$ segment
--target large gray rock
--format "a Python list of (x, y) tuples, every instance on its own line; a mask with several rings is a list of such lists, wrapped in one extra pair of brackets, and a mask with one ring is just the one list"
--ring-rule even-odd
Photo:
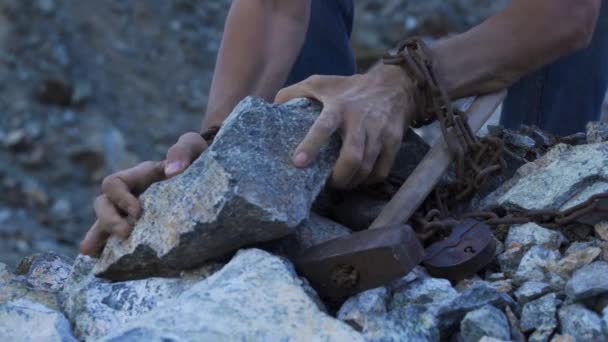
[(341, 307), (337, 315), (338, 318), (348, 323), (359, 330), (364, 329), (367, 325), (367, 321), (374, 317), (386, 315), (387, 311), (387, 305), (389, 294), (387, 287), (380, 287), (360, 293), (348, 299)]
[(453, 288), (448, 280), (444, 279), (430, 278), (419, 278), (405, 286), (394, 290), (388, 309), (392, 310), (396, 308), (412, 304), (419, 304), (423, 305), (430, 304), (435, 304), (453, 300), (460, 294)]
[(71, 266), (71, 261), (64, 257), (53, 252), (40, 253), (24, 258), (19, 265), (16, 273), (24, 275), (26, 283), (32, 288), (38, 290), (55, 292), (61, 290), (70, 272)]
[(600, 255), (602, 251), (600, 247), (588, 247), (584, 249), (574, 251), (570, 250), (570, 253), (556, 263), (549, 265), (548, 270), (564, 279), (570, 279), (573, 272), (595, 261)]
[(135, 320), (105, 339), (107, 341), (117, 341), (146, 340), (159, 341), (163, 338), (182, 341), (224, 341), (247, 340), (274, 341), (301, 340), (336, 341), (363, 341), (362, 336), (347, 324), (328, 315), (321, 310), (289, 263), (282, 259), (260, 250), (240, 250), (233, 259), (222, 269), (205, 280), (194, 285), (174, 299)]
[(514, 274), (519, 266), (520, 262), (527, 250), (521, 246), (515, 245), (505, 250), (503, 253), (502, 253), (497, 256), (497, 261), (499, 265), (502, 272), (508, 275)]
[(518, 304), (523, 305), (544, 295), (551, 291), (551, 287), (548, 283), (533, 281), (529, 281), (524, 283), (515, 291), (514, 295), (517, 300)]
[(61, 308), (73, 325), (75, 334), (79, 339), (89, 341), (99, 339), (133, 321), (179, 295), (193, 285), (203, 280), (219, 266), (210, 265), (202, 269), (183, 275), (179, 278), (152, 278), (112, 283), (102, 279), (94, 277), (93, 272), (94, 260), (85, 256), (79, 256), (74, 265), (66, 286), (61, 294)]
[(256, 98), (249, 97), (242, 101), (227, 119), (211, 147), (180, 176), (152, 185), (141, 197), (144, 213), (127, 240), (110, 239), (95, 269), (96, 274), (115, 280), (141, 278), (152, 275), (173, 275), (180, 270), (192, 268), (207, 260), (222, 256), (243, 246), (287, 236), (308, 217), (311, 206), (327, 180), (338, 152), (339, 143), (336, 138), (323, 148), (311, 167), (299, 169), (292, 166), (292, 154), (318, 115), (320, 106), (306, 99), (295, 100), (283, 105), (273, 105)]
[[(572, 146), (563, 144), (557, 145), (541, 158), (520, 168), (516, 173), (514, 177), (484, 199), (481, 203), (480, 208), (485, 209), (500, 207), (509, 210), (557, 209), (562, 210), (575, 206), (595, 194), (608, 190), (608, 142), (588, 145)], [(583, 223), (598, 223), (601, 217), (596, 215), (585, 215)]]
[(586, 134), (588, 143), (599, 143), (608, 140), (608, 124), (600, 121), (601, 122), (589, 122), (586, 127)]
[(549, 265), (559, 260), (561, 256), (558, 250), (551, 250), (541, 246), (533, 246), (524, 256), (521, 260), (513, 279), (517, 284), (521, 284), (527, 281), (544, 281), (547, 274), (546, 271)]
[[(5, 264), (0, 263), (0, 304), (21, 300), (34, 302), (42, 304), (50, 309), (59, 310), (59, 304), (56, 291), (48, 288), (46, 284), (63, 285), (54, 281), (60, 280), (63, 276), (55, 277), (51, 274), (40, 274), (36, 271), (34, 275), (38, 275), (41, 277), (30, 277), (26, 275), (13, 275), (8, 269)], [(41, 279), (50, 280), (54, 280), (49, 283), (42, 282)]]
[(535, 223), (526, 223), (528, 224), (518, 225), (510, 227), (509, 232), (505, 241), (505, 247), (510, 248), (513, 246), (521, 246), (526, 250), (535, 245), (540, 245), (549, 249), (558, 249), (565, 240), (564, 236), (558, 231), (545, 228), (540, 226)]
[(550, 293), (538, 299), (529, 302), (524, 305), (521, 316), (520, 325), (524, 332), (528, 332), (533, 330), (552, 331), (557, 327), (557, 320), (556, 316), (558, 301), (555, 293)]
[(562, 307), (559, 311), (559, 317), (561, 325), (561, 334), (573, 336), (577, 342), (587, 342), (606, 341), (607, 337), (604, 332), (601, 318), (594, 312), (589, 310), (582, 305), (577, 304)]
[(72, 334), (70, 328), (70, 324), (61, 313), (38, 303), (23, 299), (18, 299), (0, 305), (0, 340), (4, 341), (21, 342), (68, 342), (77, 341)]
[(478, 342), (482, 337), (486, 336), (502, 340), (509, 340), (511, 336), (509, 324), (505, 315), (502, 311), (492, 306), (488, 305), (476, 310), (467, 313), (460, 324), (460, 332), (463, 342)]
[(565, 291), (569, 298), (576, 301), (608, 292), (608, 263), (603, 261), (597, 261), (582, 268), (574, 273), (571, 279), (567, 282)]
[(381, 316), (375, 316), (368, 320), (366, 325), (362, 331), (366, 341), (391, 342), (407, 341), (436, 342), (440, 341), (440, 335), (436, 317), (428, 307), (421, 305), (410, 305), (390, 311), (387, 315)]
[(461, 321), (468, 312), (478, 309), (487, 305), (491, 305), (501, 309), (508, 305), (514, 307), (516, 304), (510, 296), (497, 290), (488, 284), (483, 282), (479, 282), (474, 284), (471, 288), (465, 291), (452, 300), (438, 303), (436, 311), (440, 329), (443, 334), (449, 332), (457, 323)]

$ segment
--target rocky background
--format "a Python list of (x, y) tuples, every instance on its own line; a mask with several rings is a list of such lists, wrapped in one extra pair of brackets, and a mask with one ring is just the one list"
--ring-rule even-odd
[[(76, 245), (93, 220), (92, 202), (103, 176), (147, 159), (159, 159), (182, 132), (199, 128), (228, 1), (158, 0), (145, 1), (5, 0), (0, 2), (0, 184), (0, 339), (22, 341), (242, 340), (247, 339), (265, 340), (472, 341), (605, 341), (608, 337), (608, 227), (606, 218), (589, 215), (563, 229), (550, 229), (532, 223), (502, 227), (494, 231), (498, 245), (495, 261), (477, 274), (457, 282), (433, 277), (421, 266), (405, 277), (339, 302), (323, 302), (304, 278), (299, 277), (290, 261), (291, 254), (331, 238), (351, 234), (357, 220), (370, 219), (385, 202), (366, 202), (365, 210), (352, 210), (365, 199), (359, 196), (356, 202), (341, 201), (342, 208), (314, 208), (348, 227), (316, 215), (305, 218), (319, 188), (318, 179), (327, 177), (329, 162), (305, 175), (312, 185), (287, 199), (258, 201), (254, 207), (241, 207), (258, 200), (229, 187), (269, 164), (263, 162), (244, 174), (212, 172), (214, 165), (240, 171), (254, 152), (236, 148), (229, 134), (248, 134), (248, 125), (240, 126), (238, 119), (214, 148), (236, 153), (226, 160), (210, 154), (184, 177), (157, 186), (145, 195), (150, 215), (142, 220), (125, 249), (115, 240), (100, 261), (76, 255)], [(554, 137), (529, 127), (516, 132), (492, 128), (487, 132), (503, 139), (512, 155), (510, 179), (489, 194), (473, 199), (473, 209), (566, 209), (608, 188), (608, 126), (594, 123), (587, 132), (564, 138)], [(464, 30), (500, 8), (506, 1), (466, 0), (435, 1), (357, 0), (357, 17), (354, 41), (362, 71), (404, 35), (417, 34), (435, 37)], [(166, 273), (193, 266), (179, 261), (196, 262), (200, 250), (222, 252), (291, 233), (277, 243), (242, 250), (230, 258), (174, 274)], [(256, 111), (284, 117), (279, 110), (250, 99), (239, 108), (243, 116)], [(264, 185), (252, 192), (268, 191), (265, 200), (286, 193), (291, 183)], [(292, 134), (267, 137), (281, 141), (271, 146), (287, 149), (296, 142)], [(179, 222), (184, 239), (176, 239), (161, 227)], [(291, 108), (307, 118), (315, 108), (296, 102)], [(306, 129), (290, 121), (271, 120), (301, 134)], [(284, 151), (268, 150), (256, 158), (270, 160)], [(192, 208), (190, 203), (200, 200), (224, 205)], [(428, 148), (421, 139), (412, 137), (421, 156)], [(212, 192), (195, 188), (202, 183), (216, 185)], [(122, 281), (112, 282), (95, 277), (95, 272)], [(280, 177), (292, 169), (270, 168)], [(214, 236), (217, 226), (232, 233)], [(139, 252), (155, 250), (158, 260)], [(405, 163), (414, 163), (410, 145)], [(178, 197), (184, 187), (192, 190), (186, 197)], [(235, 218), (232, 210), (249, 213)], [(296, 212), (284, 203), (298, 203)], [(149, 277), (172, 274), (173, 278)], [(172, 216), (163, 215), (171, 206)]]

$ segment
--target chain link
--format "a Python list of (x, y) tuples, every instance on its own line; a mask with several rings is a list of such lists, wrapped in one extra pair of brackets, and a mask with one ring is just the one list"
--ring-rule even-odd
[[(413, 80), (417, 93), (418, 106), (424, 114), (414, 120), (414, 127), (429, 123), (435, 118), (439, 121), (443, 138), (455, 160), (456, 180), (454, 184), (439, 186), (435, 190), (432, 198), (427, 199), (427, 203), (434, 203), (434, 205), (421, 209), (412, 217), (412, 221), (418, 225), (418, 237), (424, 242), (434, 236), (445, 234), (454, 225), (461, 221), (450, 217), (450, 209), (468, 198), (483, 186), (489, 177), (506, 169), (506, 163), (503, 157), (504, 143), (499, 137), (477, 137), (471, 129), (467, 121), (466, 114), (454, 109), (446, 92), (438, 81), (433, 71), (433, 63), (430, 51), (424, 42), (418, 38), (411, 38), (400, 43), (396, 52), (386, 54), (383, 59), (384, 64), (401, 65)], [(608, 212), (608, 208), (599, 208), (599, 204), (608, 199), (608, 192), (598, 194), (567, 210), (531, 210), (508, 214), (501, 217), (497, 213), (490, 211), (467, 212), (461, 219), (474, 218), (493, 226), (519, 224), (535, 222), (551, 228), (561, 227), (574, 222), (583, 216), (595, 211)], [(382, 190), (392, 189), (391, 197), (406, 179), (392, 174), (388, 180), (389, 188), (385, 185)]]

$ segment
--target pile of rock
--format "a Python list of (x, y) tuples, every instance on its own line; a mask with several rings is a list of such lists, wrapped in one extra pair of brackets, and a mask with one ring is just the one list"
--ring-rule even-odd
[[(579, 221), (557, 230), (530, 223), (496, 229), (498, 245), (495, 261), (476, 275), (457, 282), (431, 277), (421, 265), (405, 276), (337, 303), (325, 303), (294, 269), (291, 258), (307, 247), (351, 233), (350, 229), (325, 217), (309, 213), (311, 209), (340, 220), (344, 215), (344, 200), (335, 210), (335, 197), (322, 190), (338, 150), (336, 140), (324, 149), (318, 163), (311, 169), (297, 170), (289, 166), (290, 154), (318, 113), (320, 107), (306, 100), (297, 100), (280, 107), (250, 97), (236, 108), (212, 146), (183, 176), (152, 186), (142, 197), (146, 212), (127, 241), (112, 240), (99, 261), (80, 255), (73, 263), (55, 254), (39, 254), (23, 260), (15, 275), (0, 266), (0, 335), (7, 340), (71, 341), (76, 340), (128, 341), (133, 340), (301, 340), (434, 341), (454, 339), (458, 341), (602, 341), (608, 339), (608, 221), (604, 215), (584, 215)], [(537, 135), (532, 128), (522, 132), (500, 132), (513, 135), (509, 144), (528, 147), (521, 160), (536, 159), (519, 168), (509, 180), (472, 205), (476, 208), (511, 212), (527, 209), (566, 209), (606, 189), (608, 156), (607, 126), (593, 123), (585, 139), (569, 139), (569, 144), (524, 138)], [(377, 210), (357, 211), (359, 222), (368, 220)], [(419, 144), (417, 151), (425, 151), (424, 142), (411, 136), (407, 144)], [(411, 169), (402, 159), (394, 166), (405, 174)], [(118, 282), (96, 277), (97, 273)], [(234, 256), (228, 253), (242, 247)]]

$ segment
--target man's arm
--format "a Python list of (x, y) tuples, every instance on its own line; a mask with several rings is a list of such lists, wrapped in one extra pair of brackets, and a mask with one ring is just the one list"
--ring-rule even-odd
[(258, 96), (271, 101), (278, 91), (283, 86), (304, 42), (307, 30), (310, 12), (310, 0), (235, 0), (227, 18), (221, 46), (219, 51), (205, 117), (203, 121), (203, 128), (220, 125), (236, 104), (246, 96), (251, 95)]
[[(525, 74), (587, 45), (591, 40), (601, 5), (601, 0), (513, 0), (507, 8), (469, 31), (443, 40), (433, 47), (435, 72), (453, 99), (491, 92), (509, 86)], [(395, 157), (404, 130), (421, 108), (415, 108), (414, 96), (419, 96), (404, 70), (399, 67), (390, 65), (378, 65), (365, 74), (348, 77), (315, 76), (279, 92), (275, 101), (283, 102), (296, 97), (308, 96), (323, 102), (324, 110), (295, 152), (293, 158), (294, 164), (299, 167), (307, 167), (332, 134), (339, 132), (343, 139), (342, 147), (332, 175), (332, 182), (338, 187), (353, 187), (365, 181), (375, 181), (387, 176)]]
[[(303, 44), (309, 20), (310, 0), (234, 0), (228, 16), (216, 67), (205, 117), (203, 121), (203, 130), (216, 125), (220, 125), (236, 104), (246, 95), (255, 95), (271, 100), (277, 91), (282, 87)], [(95, 210), (97, 219), (81, 243), (80, 249), (83, 254), (94, 255), (100, 253), (110, 234), (127, 238), (132, 228), (124, 214), (136, 220), (143, 212), (136, 196), (147, 188), (150, 184), (175, 176), (184, 170), (207, 148), (207, 144), (198, 132), (189, 132), (181, 136), (176, 144), (171, 147), (167, 153), (165, 161), (159, 162), (146, 162), (106, 177), (102, 185), (102, 194), (95, 200)]]
[(505, 9), (467, 32), (439, 41), (432, 49), (435, 56), (437, 72), (442, 79), (447, 91), (453, 99), (490, 92), (508, 87), (524, 75), (588, 45), (593, 35), (602, 0), (513, 0)]

